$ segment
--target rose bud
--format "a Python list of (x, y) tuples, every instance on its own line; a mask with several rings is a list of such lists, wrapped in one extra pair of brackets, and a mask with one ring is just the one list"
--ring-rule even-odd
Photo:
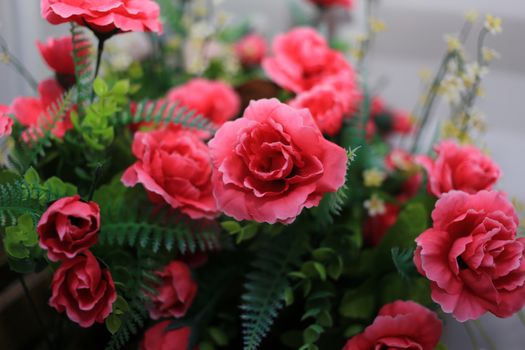
[(438, 343), (442, 332), (442, 323), (434, 313), (426, 308), (412, 301), (396, 301), (382, 307), (379, 312), (373, 323), (365, 329), (365, 331), (351, 338), (342, 350), (404, 349), (434, 350)]
[(98, 232), (100, 228), (100, 210), (98, 205), (94, 202), (85, 202), (81, 201), (79, 195), (62, 198), (53, 203), (43, 214), (37, 226), (37, 232), (39, 236), (39, 244), (41, 248), (48, 250), (48, 258), (52, 261), (65, 260), (73, 258), (80, 253), (85, 251), (95, 244), (98, 239)]
[(144, 333), (144, 337), (141, 343), (140, 350), (187, 350), (191, 331), (190, 327), (184, 327), (176, 329), (168, 330), (167, 329), (170, 324), (170, 319), (159, 323), (151, 327)]
[(189, 267), (184, 263), (180, 261), (173, 261), (162, 270), (155, 274), (161, 279), (160, 284), (155, 287), (158, 293), (150, 296), (152, 304), (149, 310), (150, 317), (155, 320), (164, 317), (172, 317), (179, 318), (184, 316), (191, 305), (197, 292), (197, 285), (193, 279)]
[(109, 270), (101, 267), (94, 255), (89, 251), (85, 251), (82, 255), (78, 255), (73, 259), (63, 262), (59, 268), (55, 271), (51, 285), (52, 295), (49, 301), (49, 305), (56, 309), (59, 313), (66, 312), (68, 318), (85, 328), (92, 326), (95, 322), (103, 323), (112, 311), (112, 306), (117, 297), (113, 280)]

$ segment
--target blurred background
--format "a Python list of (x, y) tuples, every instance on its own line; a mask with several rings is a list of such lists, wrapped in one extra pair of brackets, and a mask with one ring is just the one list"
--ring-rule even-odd
[[(525, 0), (390, 0), (379, 1), (375, 16), (386, 22), (387, 30), (379, 35), (369, 56), (368, 70), (372, 84), (390, 105), (410, 111), (414, 108), (422, 88), (418, 72), (423, 69), (436, 70), (445, 49), (444, 34), (459, 32), (464, 20), (464, 13), (472, 8), (478, 10), (481, 16), (489, 12), (503, 19), (503, 33), (488, 38), (487, 45), (500, 53), (502, 57), (492, 65), (490, 72), (484, 81), (485, 96), (478, 100), (477, 107), (487, 117), (488, 129), (484, 142), (505, 173), (499, 187), (525, 203), (525, 187), (522, 182), (525, 174), (525, 165), (522, 154), (525, 150), (525, 113), (522, 104), (525, 100)], [(67, 33), (68, 26), (53, 27), (41, 19), (39, 0), (0, 0), (0, 32), (12, 51), (32, 74), (39, 80), (51, 75), (41, 59), (34, 42), (38, 39), (43, 40), (49, 36)], [(256, 28), (269, 38), (275, 34), (288, 28), (298, 8), (308, 13), (314, 10), (302, 0), (224, 0), (218, 5), (236, 21), (249, 20), (255, 23)], [(525, 326), (516, 318), (494, 321), (493, 316), (481, 319), (500, 349), (517, 350), (522, 349), (525, 342)], [(0, 104), (9, 104), (16, 96), (32, 94), (31, 89), (9, 65), (0, 63)], [(357, 0), (356, 11), (350, 14), (340, 10), (335, 15), (342, 25), (339, 35), (341, 39), (349, 41), (362, 30), (364, 19), (362, 0)], [(444, 340), (450, 349), (471, 349), (470, 341), (461, 325), (449, 320)], [(447, 108), (443, 103), (437, 110), (438, 115), (448, 116)], [(466, 46), (471, 48), (475, 46), (474, 36)], [(0, 308), (5, 304), (0, 299)]]

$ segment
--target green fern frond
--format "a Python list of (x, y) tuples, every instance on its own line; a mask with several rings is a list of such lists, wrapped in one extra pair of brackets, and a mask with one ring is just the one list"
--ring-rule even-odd
[(275, 319), (277, 318), (279, 310), (283, 308), (285, 291), (289, 287), (288, 274), (292, 269), (296, 259), (299, 254), (298, 245), (292, 244), (293, 241), (289, 235), (284, 235), (272, 239), (268, 242), (267, 246), (262, 248), (258, 256), (253, 264), (254, 271), (247, 275), (247, 281), (245, 285), (246, 292), (242, 296), (242, 301), (241, 308), (243, 312), (241, 316), (243, 326), (244, 342), (244, 350), (254, 350), (258, 349), (263, 339), (269, 331)]
[(118, 331), (112, 336), (105, 349), (108, 350), (117, 350), (126, 345), (132, 335), (136, 334), (144, 325), (145, 321), (147, 318), (146, 302), (142, 296), (138, 296), (129, 303), (129, 310), (121, 317), (122, 323)]
[(347, 169), (345, 183), (335, 192), (326, 194), (320, 203), (318, 207), (314, 208), (312, 212), (321, 227), (326, 227), (334, 223), (334, 217), (340, 216), (349, 198), (349, 188), (347, 184), (348, 182), (350, 168), (350, 164), (355, 160), (356, 152), (360, 147), (354, 148), (349, 147), (347, 150)]
[(215, 133), (216, 129), (212, 122), (176, 102), (152, 101), (143, 101), (138, 103), (134, 112), (129, 109), (123, 113), (119, 113), (116, 120), (113, 121), (113, 125), (127, 125), (145, 122), (151, 122), (157, 124), (161, 123), (179, 125), (188, 129), (198, 130), (208, 132), (211, 134)]
[(77, 99), (77, 103), (79, 110), (79, 114), (83, 115), (84, 110), (91, 97), (92, 82), (94, 73), (91, 58), (92, 45), (85, 32), (82, 27), (72, 22), (70, 30), (72, 36), (73, 46), (73, 59), (75, 67), (75, 73), (77, 92), (78, 90)]
[(67, 114), (72, 108), (75, 91), (72, 89), (65, 93), (49, 106), (45, 114), (41, 115), (38, 120), (38, 125), (32, 126), (23, 131), (24, 135), (23, 139), (18, 141), (16, 146), (8, 157), (10, 165), (22, 175), (30, 166), (35, 164), (40, 157), (45, 155), (45, 149), (51, 146), (56, 137), (53, 133), (53, 130), (59, 122), (63, 121)]
[(0, 184), (0, 226), (8, 226), (15, 225), (18, 217), (24, 214), (30, 214), (34, 221), (37, 222), (41, 214), (45, 211), (46, 203), (57, 200), (63, 196), (63, 194), (47, 187), (34, 185), (20, 179), (15, 181)]

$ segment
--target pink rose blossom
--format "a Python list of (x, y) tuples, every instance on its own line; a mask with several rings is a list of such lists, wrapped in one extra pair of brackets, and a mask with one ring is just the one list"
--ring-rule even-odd
[(143, 340), (140, 345), (140, 350), (187, 350), (191, 333), (191, 329), (188, 327), (167, 330), (171, 323), (169, 319), (156, 324), (145, 331)]
[(12, 119), (8, 116), (5, 114), (8, 114), (9, 110), (9, 106), (1, 105), (0, 106), (0, 137), (7, 136), (11, 135), (12, 131), (12, 127), (14, 123)]
[(317, 206), (325, 193), (336, 191), (345, 182), (347, 156), (345, 150), (323, 138), (309, 111), (305, 109), (298, 110), (281, 103), (275, 99), (252, 101), (241, 118), (224, 124), (209, 143), (214, 169), (213, 177), (214, 193), (219, 209), (238, 220), (251, 220), (270, 223), (292, 223), (303, 209)]
[(237, 56), (243, 65), (251, 66), (260, 64), (265, 56), (267, 49), (267, 44), (265, 38), (259, 34), (255, 33), (252, 33), (245, 36), (238, 41), (235, 45), (235, 52)]
[(95, 322), (102, 323), (111, 314), (113, 304), (117, 298), (114, 282), (109, 269), (101, 267), (95, 256), (89, 251), (85, 251), (82, 255), (78, 255), (72, 259), (64, 261), (54, 273), (51, 285), (52, 294), (48, 304), (60, 313), (66, 312), (69, 319), (85, 328), (91, 327)]
[(319, 84), (325, 80), (340, 75), (353, 79), (355, 74), (352, 68), (342, 54), (330, 48), (324, 38), (312, 28), (304, 27), (299, 27), (287, 33), (276, 36), (273, 42), (273, 52), (274, 56), (265, 58), (263, 62), (263, 67), (269, 77), (276, 83), (284, 88), (297, 93), (308, 90)]
[(73, 48), (72, 37), (70, 35), (57, 38), (48, 38), (45, 43), (38, 41), (36, 43), (39, 50), (47, 65), (58, 74), (71, 75), (75, 75), (75, 69), (72, 52)]
[[(48, 79), (39, 83), (38, 88), (40, 97), (19, 97), (14, 100), (10, 106), (9, 113), (14, 115), (19, 123), (23, 126), (28, 127), (23, 137), (26, 141), (32, 138), (38, 137), (41, 132), (41, 127), (45, 128), (47, 123), (51, 123), (52, 119), (47, 110), (63, 95), (64, 91), (55, 79)], [(52, 132), (57, 138), (63, 138), (66, 131), (73, 128), (68, 114), (61, 120), (55, 122)]]
[(177, 102), (186, 107), (197, 112), (217, 125), (221, 125), (226, 121), (236, 116), (240, 108), (240, 99), (231, 86), (219, 81), (213, 81), (200, 78), (196, 78), (183, 85), (174, 88), (167, 93), (167, 100), (173, 102)]
[(321, 131), (331, 136), (337, 134), (342, 126), (344, 112), (344, 104), (342, 100), (342, 96), (332, 87), (328, 85), (320, 85), (310, 90), (299, 94), (296, 98), (289, 102), (289, 105), (296, 108), (307, 108), (311, 113), (316, 123)]
[(488, 311), (499, 317), (508, 317), (521, 309), (525, 303), (525, 238), (516, 238), (518, 218), (511, 204), (502, 193), (491, 191), (481, 191), (473, 195), (459, 191), (450, 191), (438, 200), (432, 213), (433, 227), (425, 231), (416, 239), (417, 247), (414, 256), (414, 262), (419, 272), (431, 281), (432, 299), (442, 307), (443, 311), (450, 313), (460, 322), (478, 318)]
[(372, 324), (366, 328), (364, 332), (352, 337), (346, 344), (343, 350), (377, 350), (381, 349), (434, 350), (438, 343), (442, 333), (442, 323), (434, 313), (426, 308), (412, 301), (401, 301), (399, 300), (383, 306)]
[(191, 305), (197, 292), (197, 285), (191, 275), (191, 271), (185, 263), (178, 261), (173, 261), (162, 270), (156, 273), (161, 280), (160, 284), (156, 288), (158, 293), (151, 296), (152, 307), (149, 310), (150, 317), (155, 320), (164, 317), (172, 317), (179, 318), (184, 316)]
[(169, 128), (150, 132), (135, 132), (132, 151), (138, 161), (126, 170), (122, 177), (122, 182), (127, 186), (134, 186), (138, 183), (142, 184), (147, 191), (150, 198), (154, 203), (165, 203), (187, 215), (193, 219), (212, 218), (218, 214), (215, 202), (212, 196), (211, 178), (212, 168), (208, 148), (204, 142), (194, 133), (190, 131), (173, 129)]
[(341, 6), (350, 9), (352, 9), (354, 6), (353, 0), (308, 0), (312, 3), (318, 5), (322, 7)]
[(41, 0), (41, 16), (52, 24), (60, 24), (73, 21), (80, 25), (85, 25), (97, 33), (126, 32), (132, 31), (147, 32), (162, 32), (162, 25), (159, 18), (160, 14), (160, 9), (157, 3), (151, 0), (80, 0)]
[(417, 160), (426, 169), (428, 176), (428, 187), (430, 192), (438, 197), (447, 192), (453, 190), (460, 190), (469, 193), (475, 193), (481, 190), (490, 190), (499, 178), (501, 173), (499, 168), (489, 157), (485, 155), (478, 149), (472, 145), (461, 146), (450, 140), (444, 140), (434, 148), (438, 158), (434, 160), (427, 157), (418, 157)]
[(94, 245), (98, 240), (98, 235), (100, 227), (100, 210), (98, 204), (94, 202), (83, 202), (78, 195), (70, 197), (65, 197), (58, 200), (51, 204), (41, 217), (37, 226), (37, 232), (39, 236), (39, 243), (40, 247), (48, 251), (48, 258), (52, 261), (67, 260), (72, 258)]

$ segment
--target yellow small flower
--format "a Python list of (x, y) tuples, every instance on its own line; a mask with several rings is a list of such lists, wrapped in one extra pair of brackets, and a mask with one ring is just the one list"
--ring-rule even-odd
[(490, 32), (492, 34), (497, 34), (502, 32), (502, 19), (489, 14), (487, 15), (486, 16), (484, 26), (486, 30)]
[(370, 18), (369, 22), (371, 31), (374, 33), (378, 33), (386, 31), (386, 24), (382, 21), (378, 19), (372, 18)]
[(357, 47), (350, 49), (350, 55), (356, 59), (358, 60), (363, 58), (364, 54), (363, 50)]
[(458, 37), (456, 36), (450, 35), (446, 35), (445, 38), (445, 40), (447, 44), (447, 48), (448, 52), (452, 52), (461, 51), (462, 49), (462, 45)]
[(479, 86), (476, 91), (476, 96), (479, 97), (484, 97), (486, 95), (485, 90), (483, 87)]
[(501, 56), (498, 52), (492, 49), (485, 47), (483, 47), (482, 50), (482, 57), (485, 62), (488, 63), (492, 62), (492, 61), (500, 58)]
[(368, 211), (369, 216), (374, 216), (384, 214), (386, 211), (386, 209), (384, 201), (376, 194), (371, 194), (373, 195), (369, 199), (364, 202), (364, 206)]
[(11, 61), (11, 60), (10, 56), (6, 53), (0, 53), (0, 61), (5, 64), (9, 64)]
[(433, 73), (429, 68), (423, 68), (418, 71), (418, 76), (421, 80), (421, 81), (425, 82), (425, 83), (430, 81), (432, 77)]
[(511, 199), (513, 205), (516, 211), (521, 212), (523, 212), (525, 209), (525, 204), (516, 197), (514, 195)]
[(479, 12), (477, 10), (473, 9), (471, 9), (466, 12), (464, 16), (466, 21), (470, 23), (472, 23), (476, 22), (479, 16)]
[(460, 131), (454, 123), (450, 121), (446, 121), (442, 126), (442, 130), (441, 133), (443, 138), (457, 138), (460, 133)]
[(364, 184), (367, 187), (380, 187), (386, 178), (386, 173), (378, 169), (372, 168), (374, 169), (368, 169), (363, 172)]

